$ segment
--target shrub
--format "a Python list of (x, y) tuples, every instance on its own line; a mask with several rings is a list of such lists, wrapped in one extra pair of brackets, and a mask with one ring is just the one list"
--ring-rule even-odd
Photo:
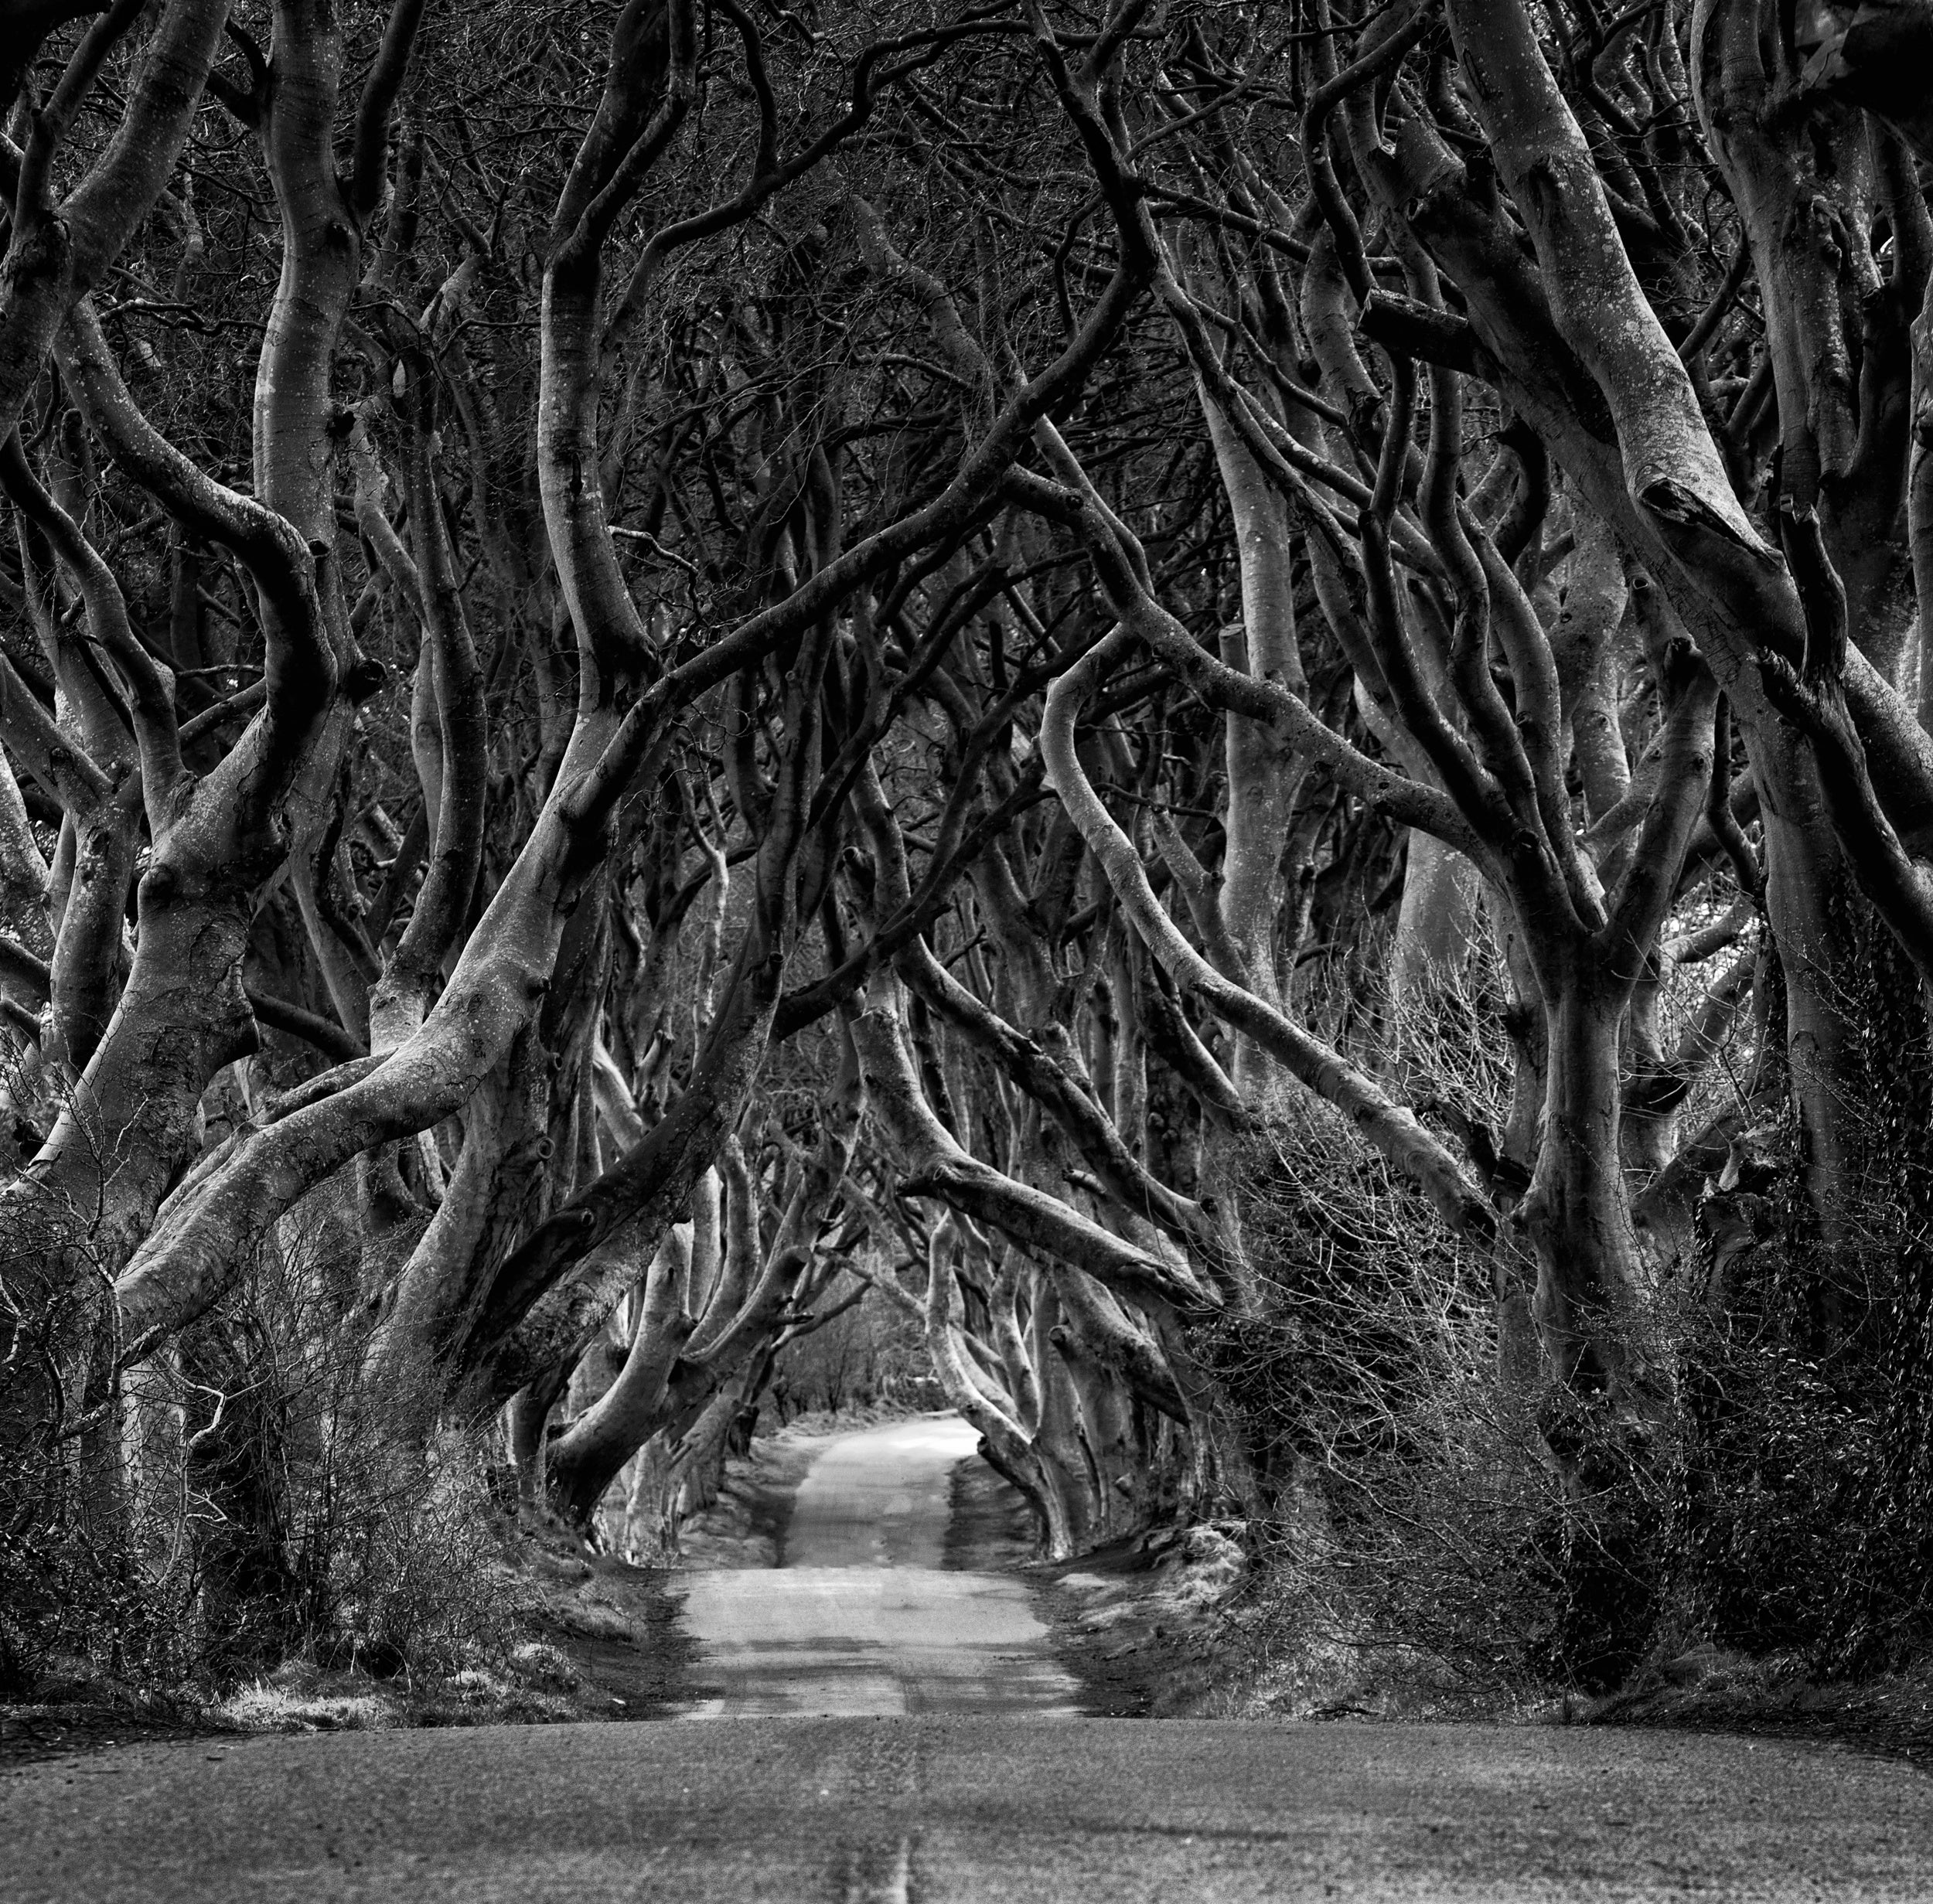
[(1516, 1687), (1544, 1673), (1569, 1627), (1562, 1561), (1590, 1548), (1596, 1504), (1568, 1501), (1538, 1431), (1536, 1393), (1514, 1391), (1499, 1379), (1495, 1306), (1486, 1264), (1457, 1248), (1328, 1112), (1315, 1109), (1278, 1124), (1238, 1160), (1244, 1245), (1254, 1281), (1249, 1303), (1195, 1331), (1192, 1340), (1225, 1398), (1262, 1513), (1250, 1525), (1265, 1584), (1263, 1643), (1277, 1654), (1347, 1659), (1355, 1672), (1374, 1657), (1425, 1658), (1464, 1684)]
[[(1910, 1170), (1868, 1174), (1830, 1247), (1802, 1231), (1769, 1192), (1742, 1251), (1735, 1190), (1707, 1191), (1727, 1247), (1715, 1252), (1712, 1233), (1651, 1293), (1645, 1351), (1664, 1364), (1662, 1408), (1644, 1422), (1619, 1419), (1505, 1356), (1487, 1264), (1449, 1243), (1407, 1191), (1355, 1151), (1337, 1121), (1318, 1112), (1283, 1122), (1235, 1163), (1253, 1293), (1247, 1306), (1195, 1331), (1196, 1347), (1215, 1375), (1261, 1513), (1250, 1534), (1264, 1565), (1257, 1638), (1280, 1674), (1312, 1698), (1341, 1681), (1522, 1693), (1559, 1686), (1608, 1691), (1644, 1663), (1703, 1642), (1835, 1675), (1897, 1666), (1933, 1641), (1925, 1339), (1930, 1276), (1912, 1218), (1917, 1194)], [(1790, 1133), (1771, 1133), (1753, 1181), (1783, 1186), (1798, 1180)], [(1836, 1314), (1867, 1319), (1851, 1331), (1829, 1326)]]
[[(330, 1224), (305, 1209), (261, 1252), (243, 1286), (164, 1350), (132, 1371), (91, 1435), (36, 1442), (39, 1466), (31, 1477), (15, 1463), (10, 1520), (0, 1525), (0, 1688), (15, 1698), (85, 1670), (145, 1692), (189, 1685), (218, 1691), (259, 1679), (285, 1659), (302, 1657), (384, 1677), (438, 1676), (502, 1657), (516, 1642), (518, 1608), (505, 1545), (510, 1527), (486, 1485), (489, 1447), (483, 1439), (424, 1422), (418, 1400), (373, 1391)], [(88, 1485), (90, 1460), (112, 1477), (111, 1485)]]

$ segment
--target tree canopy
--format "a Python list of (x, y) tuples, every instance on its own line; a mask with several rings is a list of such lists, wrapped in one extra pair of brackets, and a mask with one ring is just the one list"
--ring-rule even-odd
[(1928, 986), (1933, 983), (1933, 10), (1922, 1), (1334, 0), (765, 5), (747, 0), (392, 1), (1, 0), (0, 275), (0, 1532), (29, 1573), (68, 1539), (117, 1542), (151, 1572), (193, 1551), (197, 1618), (243, 1650), (291, 1577), (300, 1452), (341, 1441), (401, 1463), (461, 1460), (609, 1544), (664, 1553), (792, 1344), (861, 1301), (919, 1328), (937, 1378), (1062, 1557), (1175, 1515), (1240, 1519), (1256, 1553), (1430, 1643), (1613, 1684), (1671, 1621), (1857, 1661), (1925, 1642), (1933, 1474)]

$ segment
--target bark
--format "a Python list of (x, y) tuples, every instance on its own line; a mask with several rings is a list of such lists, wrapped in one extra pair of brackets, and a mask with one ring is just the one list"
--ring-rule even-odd
[(547, 1487), (550, 1497), (571, 1520), (585, 1524), (619, 1470), (663, 1423), (666, 1396), (673, 1366), (696, 1323), (681, 1308), (684, 1279), (690, 1269), (690, 1238), (675, 1226), (660, 1246), (643, 1285), (626, 1361), (616, 1378), (593, 1407), (578, 1416), (547, 1449)]
[(1594, 822), (1615, 807), (1629, 789), (1631, 777), (1618, 723), (1623, 659), (1618, 640), (1628, 598), (1622, 564), (1603, 523), (1587, 509), (1573, 513), (1577, 550), (1570, 561), (1563, 612), (1550, 639), (1561, 693), (1561, 713), (1572, 734), (1572, 752), (1582, 779), (1588, 818)]
[(901, 1195), (932, 1194), (963, 1214), (1009, 1234), (1018, 1244), (1052, 1254), (1131, 1297), (1192, 1309), (1212, 1299), (1179, 1255), (1158, 1256), (1123, 1241), (1050, 1195), (1021, 1183), (969, 1154), (941, 1123), (927, 1102), (905, 1046), (901, 997), (896, 980), (882, 984), (883, 996), (855, 1020), (851, 1032), (876, 1114), (905, 1160), (898, 1182)]
[[(1273, 724), (1230, 713), (1223, 717), (1228, 795), (1219, 900), (1222, 927), (1240, 954), (1259, 997), (1279, 1006), (1275, 928), (1283, 898), (1281, 853), (1301, 785), (1291, 754)], [(1202, 405), (1234, 522), (1242, 581), (1243, 625), (1222, 632), (1221, 659), (1229, 668), (1258, 679), (1279, 681), (1297, 693), (1307, 693), (1297, 642), (1288, 519), (1281, 501), (1205, 393)], [(1237, 1041), (1232, 1077), (1238, 1088), (1253, 1098), (1267, 1086), (1270, 1071), (1260, 1047), (1246, 1034)]]
[(1918, 713), (1921, 728), (1933, 735), (1933, 611), (1927, 605), (1933, 601), (1933, 282), (1929, 282), (1924, 305), (1912, 329), (1913, 370), (1907, 492), (1907, 528), (1914, 585), (1918, 672)]
[[(602, 227), (587, 232), (574, 220), (546, 276), (538, 455), (553, 552), (579, 642), (579, 714), (557, 775), (523, 847), (470, 935), (435, 1005), (373, 1074), (228, 1146), (178, 1190), (117, 1290), (124, 1330), (135, 1340), (156, 1340), (216, 1301), (266, 1228), (313, 1185), (363, 1151), (428, 1129), (459, 1110), (503, 1062), (540, 1004), (555, 964), (571, 899), (594, 863), (610, 813), (638, 760), (629, 746), (612, 749), (622, 731), (636, 747), (643, 720), (626, 729), (612, 697), (642, 658), (641, 646), (609, 639), (619, 605), (635, 626), (636, 609), (605, 600), (615, 570), (599, 496), (573, 490), (562, 472), (581, 465), (580, 440), (595, 426), (594, 361)], [(293, 14), (285, 15), (295, 94), (278, 148), (289, 241), (281, 301), (311, 284), (326, 314), (346, 295), (338, 254), (353, 236), (332, 178), (319, 178), (315, 145), (326, 138), (336, 77), (332, 54), (302, 39)], [(292, 509), (333, 513), (320, 468), (296, 443), (295, 421), (322, 414), (327, 388), (298, 341), (317, 343), (313, 311), (291, 314), (263, 363), (289, 355), (289, 380), (265, 372), (257, 389), (258, 480), (287, 494)], [(613, 113), (642, 109), (632, 94), (666, 87), (663, 45), (629, 47), (609, 78), (593, 135), (608, 141)]]
[(1359, 1071), (1253, 994), (1222, 978), (1187, 942), (1153, 896), (1139, 857), (1087, 783), (1072, 747), (1074, 718), (1100, 669), (1127, 645), (1117, 635), (1059, 677), (1050, 694), (1041, 740), (1050, 779), (1106, 874), (1117, 898), (1149, 949), (1185, 993), (1192, 993), (1217, 1017), (1256, 1039), (1298, 1081), (1335, 1106), (1396, 1168), (1413, 1179), (1454, 1231), (1488, 1235), (1495, 1226), (1488, 1207), (1445, 1149), (1406, 1109), (1395, 1104)]
[[(653, 1274), (663, 1286), (655, 1291), (648, 1279), (625, 1366), (611, 1389), (551, 1446), (550, 1497), (566, 1517), (585, 1524), (626, 1462), (658, 1435), (669, 1440), (659, 1481), (668, 1499), (681, 1473), (701, 1469), (717, 1451), (728, 1411), (735, 1412), (747, 1373), (781, 1333), (793, 1299), (807, 1280), (831, 1206), (842, 1185), (863, 1108), (856, 1070), (850, 1063), (823, 1107), (820, 1145), (766, 1248), (762, 1241), (759, 1207), (748, 1170), (728, 1163), (726, 1274), (702, 1307), (690, 1284), (690, 1239), (684, 1236), (654, 1259)], [(675, 1538), (675, 1524), (663, 1522), (663, 1532)]]
[[(1849, 976), (1849, 950), (1825, 898), (1848, 880), (1809, 748), (1772, 713), (1757, 676), (1761, 647), (1796, 653), (1802, 644), (1803, 614), (1782, 564), (1740, 513), (1684, 369), (1635, 281), (1580, 138), (1514, 0), (1452, 9), (1453, 28), (1472, 49), (1467, 70), (1503, 177), (1526, 216), (1543, 278), (1541, 291), (1506, 253), (1468, 190), (1464, 168), (1413, 118), (1405, 121), (1392, 162), (1362, 165), (1380, 203), (1396, 207), (1465, 291), (1472, 327), (1506, 373), (1512, 401), (1544, 439), (1587, 502), (1626, 535), (1709, 660), (1739, 718), (1764, 812), (1770, 911), (1790, 980), (1794, 1081), (1812, 1197), (1823, 1211), (1853, 1147), (1843, 1107), (1853, 1099), (1856, 1068), (1829, 1000)], [(1887, 728), (1884, 686), (1865, 686), (1856, 656), (1848, 661), (1849, 699), (1865, 702), (1866, 735)], [(1890, 751), (1889, 797), (1917, 801), (1922, 771)]]
[(1408, 836), (1402, 898), (1391, 962), (1391, 1000), (1399, 1017), (1411, 1011), (1427, 1014), (1439, 989), (1457, 985), (1468, 962), (1478, 931), (1481, 880), (1476, 869), (1465, 857), (1426, 833), (1413, 830)]
[(220, 41), (227, 8), (219, 0), (168, 0), (148, 42), (118, 126), (104, 151), (56, 206), (49, 193), (50, 175), (59, 146), (99, 68), (105, 44), (85, 43), (70, 65), (54, 111), (43, 115), (22, 157), (13, 195), (17, 207), (0, 274), (0, 425), (11, 430), (46, 360), (66, 310), (101, 280), (163, 191), (188, 131)]
[[(1751, 9), (1709, 4), (1694, 12), (1694, 78), (1699, 114), (1740, 213), (1764, 301), (1780, 421), (1779, 483), (1782, 507), (1822, 512), (1828, 553), (1848, 592), (1848, 636), (1886, 678), (1894, 676), (1905, 628), (1889, 600), (1901, 553), (1895, 533), (1902, 496), (1904, 387), (1911, 373), (1904, 332), (1924, 286), (1911, 285), (1904, 303), (1883, 297), (1865, 233), (1877, 193), (1862, 114), (1815, 101), (1804, 139), (1779, 125), (1778, 99), (1792, 87), (1782, 51), (1769, 68)], [(1848, 320), (1864, 307), (1864, 324)]]

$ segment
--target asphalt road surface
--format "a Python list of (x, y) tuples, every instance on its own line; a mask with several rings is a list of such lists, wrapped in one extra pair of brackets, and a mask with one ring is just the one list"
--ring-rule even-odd
[(1570, 1729), (1043, 1720), (1007, 1717), (772, 1719), (333, 1735), (151, 1747), (29, 1767), (0, 1783), (0, 1894), (12, 1904), (228, 1904), (228, 1900), (421, 1900), (431, 1904), (595, 1904), (626, 1899), (690, 1904), (1249, 1904), (1250, 1900), (1596, 1900), (1915, 1899), (1933, 1898), (1933, 1780), (1903, 1766), (1768, 1742)]
[[(765, 1578), (843, 1576), (845, 1587), (796, 1601), (711, 1599), (698, 1612), (740, 1605), (754, 1630), (714, 1629), (727, 1711), (710, 1724), (622, 1724), (268, 1737), (152, 1746), (23, 1766), (0, 1778), (0, 1904), (229, 1904), (230, 1900), (423, 1900), (424, 1904), (596, 1904), (620, 1899), (717, 1904), (1250, 1904), (1250, 1900), (1697, 1900), (1933, 1899), (1933, 1780), (1904, 1766), (1781, 1742), (1580, 1729), (1070, 1720), (1023, 1601), (928, 1598), (934, 1570), (946, 1499), (942, 1479), (960, 1442), (926, 1425), (834, 1446), (805, 1483), (790, 1552), (809, 1563)], [(731, 1716), (760, 1706), (802, 1714), (832, 1698), (913, 1716)], [(932, 1631), (960, 1611), (977, 1625), (966, 1640)], [(1017, 1709), (987, 1710), (1005, 1675)]]
[(973, 1453), (977, 1436), (958, 1416), (918, 1419), (839, 1438), (813, 1463), (797, 1493), (779, 1568), (690, 1575), (683, 1623), (703, 1648), (695, 1674), (704, 1691), (685, 1716), (842, 1715), (1017, 1712), (1075, 1715), (1076, 1687), (1055, 1660), (1024, 1585), (1008, 1575), (940, 1571), (953, 1469)]

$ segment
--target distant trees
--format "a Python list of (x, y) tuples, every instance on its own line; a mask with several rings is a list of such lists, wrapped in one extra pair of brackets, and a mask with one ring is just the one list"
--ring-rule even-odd
[[(1553, 1643), (1558, 1670), (1614, 1677), (1669, 1601), (1748, 1640), (1822, 1622), (1851, 1654), (1923, 1632), (1928, 1486), (1925, 1003), (1933, 768), (1919, 605), (1933, 584), (1928, 128), (1901, 66), (1927, 51), (1924, 9), (1423, 5), (790, 13), (680, 0), (520, 11), (165, 5), (9, 11), (0, 365), (11, 547), (0, 558), (0, 987), (12, 1156), (0, 1189), (0, 1416), (16, 1537), (145, 1539), (169, 1458), (210, 1506), (206, 1600), (272, 1594), (286, 1527), (259, 1427), (313, 1408), (409, 1462), (460, 1430), (572, 1524), (660, 1551), (799, 1335), (862, 1298), (918, 1318), (936, 1375), (1064, 1555), (1178, 1513), (1243, 1517), (1260, 1545), (1354, 1539), (1367, 1463), (1419, 1460), (1409, 1316), (1433, 1289), (1558, 1519), (1531, 1534), (1590, 1642)], [(1772, 1618), (1771, 1576), (1835, 1541), (1852, 1554), (1835, 1599)], [(354, 1379), (298, 1407), (275, 1343), (326, 1347)]]

